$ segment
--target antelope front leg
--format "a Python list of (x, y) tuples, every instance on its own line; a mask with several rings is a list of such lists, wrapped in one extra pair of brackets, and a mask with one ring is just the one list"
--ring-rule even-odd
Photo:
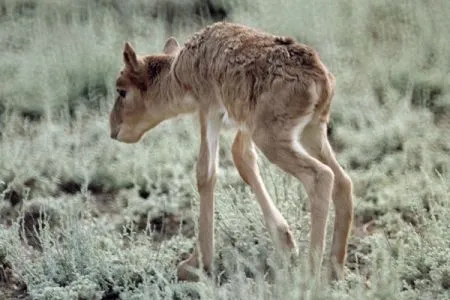
[(209, 112), (200, 111), (201, 139), (200, 151), (197, 166), (197, 184), (200, 197), (200, 214), (199, 219), (198, 242), (194, 251), (190, 257), (186, 260), (181, 262), (178, 267), (178, 276), (179, 280), (197, 280), (197, 276), (191, 271), (203, 265), (204, 270), (209, 274), (212, 270), (212, 265), (214, 249), (214, 189), (215, 185), (218, 160), (218, 142), (221, 120), (217, 114)]

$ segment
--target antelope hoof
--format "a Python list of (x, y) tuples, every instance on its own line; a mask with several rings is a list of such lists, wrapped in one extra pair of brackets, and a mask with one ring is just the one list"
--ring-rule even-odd
[(192, 254), (189, 258), (179, 263), (177, 269), (177, 274), (178, 280), (183, 281), (197, 281), (199, 280), (198, 276), (195, 271), (197, 270), (198, 272), (198, 262), (197, 258), (193, 255)]
[[(189, 281), (194, 282), (199, 281), (199, 264), (197, 256), (193, 253), (189, 258), (179, 263), (177, 269), (177, 274), (178, 280), (183, 281)], [(212, 269), (205, 266), (204, 269), (205, 273), (209, 276), (211, 275), (210, 269)]]

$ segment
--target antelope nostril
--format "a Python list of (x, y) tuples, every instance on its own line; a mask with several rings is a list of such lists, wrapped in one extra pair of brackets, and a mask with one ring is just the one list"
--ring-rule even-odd
[(110, 136), (112, 139), (116, 139), (119, 131), (117, 130), (112, 130)]

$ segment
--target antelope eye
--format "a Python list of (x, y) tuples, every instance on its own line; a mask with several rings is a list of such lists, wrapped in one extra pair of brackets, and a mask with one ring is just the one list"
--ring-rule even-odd
[(121, 89), (117, 89), (117, 93), (118, 93), (120, 97), (125, 98), (126, 96), (126, 91)]

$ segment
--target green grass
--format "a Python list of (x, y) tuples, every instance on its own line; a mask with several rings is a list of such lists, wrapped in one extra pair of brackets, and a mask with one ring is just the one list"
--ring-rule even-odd
[[(450, 299), (450, 289), (450, 205), (450, 40), (447, 33), (450, 26), (450, 3), (445, 0), (378, 1), (360, 0), (330, 1), (209, 1), (216, 13), (201, 5), (202, 1), (72, 1), (0, 0), (0, 224), (0, 270), (12, 269), (29, 290), (25, 293), (0, 271), (0, 298), (13, 299), (25, 294), (32, 299), (101, 299), (106, 296), (127, 299), (266, 299)], [(160, 52), (167, 36), (174, 35), (181, 41), (225, 11), (229, 20), (240, 22), (282, 35), (289, 35), (316, 48), (337, 79), (337, 90), (332, 106), (330, 137), (341, 162), (353, 179), (355, 188), (355, 226), (350, 243), (345, 281), (328, 285), (316, 282), (304, 272), (304, 262), (291, 267), (277, 257), (253, 195), (234, 169), (230, 152), (233, 132), (225, 132), (221, 140), (219, 181), (217, 187), (215, 275), (213, 279), (202, 276), (199, 283), (181, 283), (175, 277), (177, 262), (193, 249), (198, 212), (195, 170), (199, 140), (198, 126), (195, 116), (168, 121), (153, 130), (138, 144), (126, 145), (110, 140), (107, 120), (114, 96), (114, 78), (122, 64), (121, 55), (124, 40), (131, 41), (139, 53)], [(264, 179), (272, 196), (291, 226), (304, 258), (307, 252), (310, 220), (307, 197), (300, 183), (277, 169), (261, 157), (260, 164)], [(333, 213), (329, 221), (328, 244), (331, 234)]]

